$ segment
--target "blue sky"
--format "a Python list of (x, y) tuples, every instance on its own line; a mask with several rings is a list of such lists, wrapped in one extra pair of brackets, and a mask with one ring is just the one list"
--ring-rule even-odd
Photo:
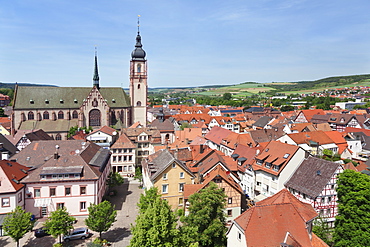
[(137, 29), (137, 15), (141, 15), (140, 25), (143, 47), (147, 54), (149, 77), (148, 82), (150, 87), (196, 86), (220, 84), (236, 84), (248, 81), (262, 82), (312, 80), (332, 76), (370, 73), (370, 1), (366, 0), (231, 0), (167, 0), (112, 0), (106, 1), (88, 0), (15, 0), (9, 1), (3, 0), (0, 6), (0, 82), (27, 82), (68, 86), (92, 86), (94, 55), (94, 46), (98, 46), (98, 60), (101, 86), (118, 87), (128, 87), (130, 54), (134, 48)]

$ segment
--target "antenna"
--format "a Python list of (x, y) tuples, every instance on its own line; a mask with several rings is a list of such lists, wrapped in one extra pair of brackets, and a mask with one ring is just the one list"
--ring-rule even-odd
[(95, 45), (95, 56), (97, 56), (97, 45)]
[(138, 35), (140, 33), (139, 29), (140, 25), (140, 15), (138, 15), (138, 22), (137, 20), (138, 27), (137, 25), (138, 29)]

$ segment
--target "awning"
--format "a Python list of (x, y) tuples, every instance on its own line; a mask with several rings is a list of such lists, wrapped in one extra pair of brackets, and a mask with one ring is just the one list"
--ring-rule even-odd
[(38, 198), (40, 199), (35, 199), (34, 207), (47, 207), (51, 202), (51, 198)]

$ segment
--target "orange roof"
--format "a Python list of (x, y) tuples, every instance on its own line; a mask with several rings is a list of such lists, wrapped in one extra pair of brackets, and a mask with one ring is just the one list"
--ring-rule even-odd
[(341, 133), (337, 131), (326, 131), (325, 133), (334, 143), (338, 145), (339, 144), (347, 144), (346, 140), (343, 137), (342, 133)]
[[(310, 122), (311, 118), (315, 115), (325, 115), (325, 114), (324, 110), (320, 109), (314, 109), (310, 110), (302, 110), (299, 112), (303, 113), (308, 122)], [(298, 113), (297, 117), (299, 115)]]
[(370, 129), (357, 128), (351, 127), (346, 127), (345, 130), (345, 132), (349, 133), (350, 132), (363, 132), (365, 135), (370, 136)]
[(22, 165), (16, 162), (5, 160), (0, 160), (0, 169), (4, 172), (12, 187), (7, 189), (9, 193), (17, 191), (25, 186), (23, 185), (25, 184), (20, 183), (21, 180), (28, 175), (27, 172), (30, 168)]
[(327, 132), (319, 131), (314, 131), (310, 132), (304, 132), (287, 134), (295, 143), (300, 144), (306, 144), (312, 141), (316, 142), (322, 145), (326, 144), (330, 144), (334, 142), (334, 141), (325, 134)]
[(113, 128), (106, 126), (104, 126), (99, 129), (95, 130), (88, 134), (89, 135), (94, 134), (92, 133), (100, 132), (98, 131), (105, 133), (109, 135), (113, 135), (117, 134), (117, 131)]
[(202, 129), (200, 128), (184, 128), (184, 130), (175, 131), (176, 141), (178, 141), (185, 142), (186, 140), (190, 141), (194, 140), (197, 136), (202, 136)]
[(321, 239), (313, 232), (312, 233), (312, 237), (311, 242), (313, 247), (329, 247), (329, 245), (327, 244)]
[[(294, 246), (312, 246), (310, 238), (306, 228), (306, 223), (315, 218), (317, 214), (311, 205), (301, 202), (285, 189), (284, 189), (276, 194), (259, 202), (253, 207), (243, 213), (234, 220), (236, 224), (240, 226), (245, 231), (246, 241), (248, 246), (278, 246), (286, 240), (287, 233), (290, 232), (289, 242), (293, 241), (299, 244)], [(266, 233), (268, 233), (268, 237), (266, 237)]]

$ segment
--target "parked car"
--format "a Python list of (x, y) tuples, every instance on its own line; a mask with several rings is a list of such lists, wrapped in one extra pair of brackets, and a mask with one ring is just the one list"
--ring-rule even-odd
[(90, 236), (90, 234), (88, 230), (88, 228), (84, 227), (80, 228), (77, 228), (72, 231), (67, 235), (66, 234), (63, 238), (65, 242), (67, 242), (71, 240), (80, 239), (84, 239)]
[(47, 228), (43, 227), (36, 229), (34, 233), (35, 237), (37, 237), (37, 238), (50, 235), (47, 231)]

